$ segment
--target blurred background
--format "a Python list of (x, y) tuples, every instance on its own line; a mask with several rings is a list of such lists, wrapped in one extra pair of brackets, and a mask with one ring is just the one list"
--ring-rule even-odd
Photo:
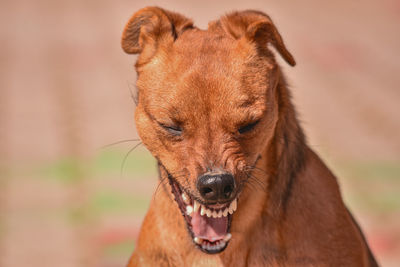
[(291, 1), (287, 0), (273, 1), (250, 0), (244, 1), (145, 1), (77, 0), (61, 1), (39, 0), (1, 0), (0, 8), (0, 266), (124, 266), (133, 250), (141, 223), (157, 183), (156, 163), (142, 145), (126, 156), (138, 141), (129, 141), (105, 147), (109, 144), (137, 137), (133, 120), (134, 105), (129, 92), (135, 90), (135, 72), (133, 67), (136, 57), (124, 54), (120, 47), (120, 36), (125, 23), (134, 12), (147, 5), (158, 5), (193, 18), (197, 26), (205, 29), (208, 21), (216, 19), (226, 12), (238, 9), (258, 9), (270, 14), (299, 65), (293, 68), (282, 63), (289, 80), (297, 107), (311, 147), (318, 152), (338, 178), (345, 201), (361, 225), (379, 262), (384, 266), (399, 266), (400, 262), (400, 36), (400, 4), (399, 0), (363, 1)]

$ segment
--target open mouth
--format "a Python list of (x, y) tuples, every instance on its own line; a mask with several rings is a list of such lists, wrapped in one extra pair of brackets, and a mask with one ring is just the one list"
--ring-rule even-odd
[(170, 176), (169, 181), (172, 188), (172, 192), (184, 218), (189, 232), (195, 245), (204, 252), (210, 254), (220, 253), (226, 248), (232, 236), (229, 232), (232, 218), (232, 214), (237, 210), (237, 197), (228, 203), (211, 205), (203, 204), (196, 200), (189, 193), (185, 192), (179, 184)]

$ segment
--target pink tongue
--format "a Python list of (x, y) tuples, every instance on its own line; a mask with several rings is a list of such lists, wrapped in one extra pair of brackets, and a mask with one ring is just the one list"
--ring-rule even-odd
[(224, 217), (218, 218), (208, 217), (205, 215), (201, 216), (199, 211), (197, 212), (193, 212), (191, 222), (194, 235), (203, 239), (206, 239), (212, 242), (222, 239), (227, 233), (228, 217)]

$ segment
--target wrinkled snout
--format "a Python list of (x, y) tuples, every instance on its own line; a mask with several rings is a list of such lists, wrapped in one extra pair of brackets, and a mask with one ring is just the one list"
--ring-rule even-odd
[(233, 175), (229, 173), (220, 173), (222, 172), (216, 173), (210, 172), (205, 174), (204, 174), (198, 178), (197, 184), (197, 188), (201, 196), (207, 201), (214, 202), (218, 202), (222, 203), (228, 201), (232, 196), (235, 189), (235, 181)]

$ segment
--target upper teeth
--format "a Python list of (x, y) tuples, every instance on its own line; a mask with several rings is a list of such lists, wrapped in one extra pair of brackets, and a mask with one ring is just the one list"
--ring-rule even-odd
[(237, 199), (233, 200), (235, 201), (232, 201), (229, 207), (229, 213), (232, 214), (234, 213), (232, 212), (235, 212), (237, 208)]
[(185, 193), (183, 192), (181, 196), (182, 196), (183, 202), (186, 204), (190, 204), (190, 200), (189, 196)]
[[(205, 215), (208, 217), (219, 218), (228, 216), (228, 214), (232, 214), (236, 211), (237, 207), (237, 199), (234, 199), (230, 204), (229, 206), (224, 209), (217, 210), (213, 210), (209, 209), (205, 206), (200, 204), (200, 203), (195, 200), (192, 202), (194, 202), (193, 206), (187, 203), (186, 202), (184, 203), (189, 205), (186, 206), (186, 211), (187, 215), (192, 215), (193, 212), (198, 212), (200, 209), (200, 214), (201, 216)], [(184, 194), (183, 192), (182, 197), (185, 201)], [(187, 198), (188, 198), (186, 194), (185, 194)], [(190, 203), (190, 199), (188, 202)]]
[(186, 211), (187, 215), (191, 215), (193, 212), (193, 206), (189, 205), (187, 206), (186, 207)]
[(197, 212), (199, 209), (201, 205), (196, 201), (194, 201), (194, 207), (193, 208), (194, 212)]

